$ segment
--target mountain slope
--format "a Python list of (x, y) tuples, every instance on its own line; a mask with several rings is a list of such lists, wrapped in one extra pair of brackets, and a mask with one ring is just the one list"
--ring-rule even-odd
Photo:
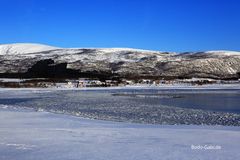
[(115, 77), (126, 78), (189, 78), (196, 77), (205, 78), (228, 79), (239, 78), (240, 66), (240, 52), (226, 51), (191, 52), (185, 53), (181, 53), (163, 52), (143, 50), (124, 48), (69, 48), (59, 48), (36, 44), (10, 44), (8, 45), (0, 45), (0, 76), (3, 77), (93, 77), (106, 79)]
[(25, 54), (39, 52), (51, 50), (58, 49), (55, 47), (39, 44), (23, 43), (15, 43), (17, 44), (12, 44), (0, 45), (0, 55), (8, 55), (6, 54), (14, 55)]

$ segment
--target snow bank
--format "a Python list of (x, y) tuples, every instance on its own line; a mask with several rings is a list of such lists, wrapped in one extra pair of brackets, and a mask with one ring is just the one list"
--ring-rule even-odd
[[(22, 111), (10, 111), (6, 109), (0, 109), (0, 159), (29, 160), (47, 160), (64, 160), (68, 159), (75, 160), (81, 159), (88, 160), (106, 159), (117, 160), (140, 160), (153, 159), (170, 160), (181, 159), (188, 160), (197, 159), (206, 160), (210, 159), (229, 160), (238, 159), (240, 156), (239, 150), (240, 146), (240, 127), (206, 126), (173, 126), (147, 125), (123, 123), (119, 123), (85, 119), (63, 115), (58, 115), (44, 112)], [(200, 149), (201, 146), (206, 148)]]

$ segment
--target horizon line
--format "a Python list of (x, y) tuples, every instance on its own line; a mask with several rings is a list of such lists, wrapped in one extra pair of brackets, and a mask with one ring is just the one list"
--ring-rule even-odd
[(32, 45), (43, 45), (51, 47), (54, 47), (60, 49), (129, 49), (136, 50), (149, 51), (162, 52), (179, 53), (189, 53), (206, 52), (240, 52), (240, 50), (235, 50), (221, 49), (217, 49), (203, 50), (187, 51), (189, 50), (183, 51), (170, 51), (164, 50), (148, 49), (143, 48), (127, 47), (62, 47), (54, 45), (44, 43), (34, 42), (16, 42), (12, 43), (0, 43), (0, 47), (2, 45), (16, 45), (23, 44), (21, 45), (27, 44)]

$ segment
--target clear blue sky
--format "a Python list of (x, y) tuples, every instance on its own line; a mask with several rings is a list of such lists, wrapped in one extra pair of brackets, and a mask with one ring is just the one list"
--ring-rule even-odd
[(0, 0), (0, 43), (13, 43), (30, 42), (47, 44), (62, 47), (126, 47), (168, 51), (191, 51), (224, 49), (225, 50), (236, 50), (240, 51), (240, 0)]

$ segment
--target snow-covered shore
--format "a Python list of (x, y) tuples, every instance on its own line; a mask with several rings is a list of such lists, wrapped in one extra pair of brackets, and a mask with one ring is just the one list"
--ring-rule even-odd
[[(159, 125), (151, 125), (135, 124), (111, 122), (95, 120), (90, 120), (67, 115), (55, 114), (44, 112), (36, 112), (32, 110), (18, 110), (7, 108), (0, 108), (0, 160), (10, 159), (15, 160), (46, 160), (44, 159), (53, 160), (77, 160), (81, 159), (88, 160), (106, 159), (117, 160), (142, 160), (151, 159), (172, 160), (179, 159), (190, 160), (197, 159), (206, 160), (210, 159), (229, 160), (237, 160), (240, 156), (239, 150), (240, 146), (240, 127), (208, 126), (181, 125), (177, 126)], [(201, 147), (206, 147), (201, 149)]]
[(195, 90), (208, 89), (217, 89), (215, 90), (222, 89), (240, 89), (240, 84), (217, 84), (199, 85), (193, 85), (175, 84), (171, 85), (165, 84), (161, 84), (163, 85), (154, 86), (156, 85), (129, 85), (125, 86), (107, 87), (91, 87), (73, 88), (62, 87), (56, 88), (58, 87), (42, 88), (1, 88), (0, 90), (6, 91), (7, 90), (109, 90), (128, 89), (156, 89), (161, 90), (161, 89), (165, 90), (169, 90), (171, 89), (175, 90), (180, 89), (192, 90), (197, 89)]

